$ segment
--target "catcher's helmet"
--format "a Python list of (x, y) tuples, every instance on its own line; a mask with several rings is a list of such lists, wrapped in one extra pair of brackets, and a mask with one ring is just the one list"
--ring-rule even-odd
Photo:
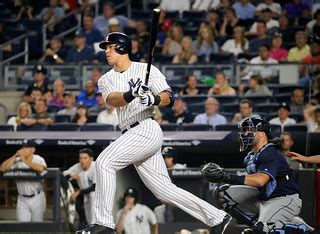
[(128, 196), (131, 197), (135, 198), (135, 201), (136, 203), (139, 198), (139, 193), (135, 188), (131, 187), (130, 187), (128, 188), (127, 188), (125, 192), (123, 198), (124, 196), (124, 198)]
[(271, 130), (270, 124), (259, 116), (253, 116), (251, 117), (245, 118), (240, 121), (238, 125), (239, 132), (240, 146), (240, 151), (244, 151), (249, 146), (251, 146), (255, 136), (256, 132), (265, 132), (268, 138), (271, 138), (270, 134)]
[(131, 41), (129, 37), (125, 34), (120, 32), (112, 32), (107, 35), (105, 41), (101, 42), (99, 45), (100, 48), (105, 50), (107, 45), (111, 44), (115, 44), (116, 45), (115, 48), (116, 52), (120, 54), (129, 54), (131, 51)]

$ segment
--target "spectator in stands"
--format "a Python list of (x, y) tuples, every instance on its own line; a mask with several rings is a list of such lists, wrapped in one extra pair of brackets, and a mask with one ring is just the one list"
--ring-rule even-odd
[[(186, 64), (193, 64), (197, 62), (198, 60), (198, 59), (197, 55), (192, 46), (192, 38), (189, 36), (184, 36), (181, 43), (181, 52), (174, 56), (172, 63), (177, 64), (183, 63)], [(206, 48), (209, 49), (209, 47)]]
[(216, 37), (219, 36), (220, 31), (221, 29), (220, 14), (218, 10), (217, 10), (212, 9), (207, 12), (207, 20), (208, 24), (213, 32), (213, 33)]
[[(21, 4), (18, 6), (19, 5), (15, 5), (16, 12), (16, 16), (15, 20), (18, 21), (23, 24), (26, 19), (31, 20), (33, 20), (35, 15), (34, 8), (34, 7), (31, 2), (27, 1), (14, 1), (14, 4)], [(14, 9), (13, 11), (15, 11)]]
[[(278, 27), (279, 29), (279, 24), (278, 20), (273, 19), (272, 12), (270, 8), (266, 8), (262, 10), (260, 16), (261, 20), (265, 21), (266, 22), (266, 26), (269, 32), (272, 31), (277, 31)], [(253, 23), (250, 29), (250, 34), (255, 35), (257, 34), (257, 22)]]
[(280, 33), (275, 33), (273, 36), (272, 40), (272, 44), (269, 53), (270, 58), (277, 60), (278, 62), (282, 62), (287, 60), (288, 52), (287, 50), (283, 48), (283, 41), (282, 34)]
[(71, 63), (79, 64), (88, 63), (92, 61), (94, 54), (94, 49), (86, 45), (86, 34), (81, 30), (77, 30), (75, 34), (74, 43), (75, 44), (69, 51), (67, 57), (66, 62)]
[(313, 36), (320, 37), (320, 9), (318, 9), (314, 14), (313, 19), (306, 25), (305, 32), (306, 32), (308, 36)]
[(320, 38), (316, 37), (311, 39), (312, 40), (310, 43), (310, 54), (306, 56), (303, 60), (303, 63), (306, 64), (314, 63), (315, 65), (314, 69), (318, 71), (316, 72), (319, 73), (320, 71), (319, 65), (318, 65), (320, 62)]
[(242, 99), (240, 102), (239, 108), (240, 112), (235, 114), (232, 119), (232, 123), (237, 123), (241, 120), (245, 118), (251, 117), (253, 113), (253, 104), (250, 100), (246, 99)]
[(213, 126), (214, 129), (216, 125), (224, 124), (228, 123), (227, 122), (226, 118), (222, 115), (218, 113), (219, 109), (219, 104), (218, 100), (212, 97), (210, 97), (206, 100), (205, 105), (205, 113), (199, 114), (196, 116), (193, 122), (195, 124), (208, 124)]
[(108, 22), (108, 29), (109, 33), (114, 32), (122, 32), (123, 30), (121, 28), (119, 20), (115, 17), (111, 18), (110, 18)]
[(211, 29), (208, 25), (204, 24), (199, 28), (199, 30), (198, 35), (196, 41), (194, 41), (193, 46), (194, 50), (196, 51), (198, 56), (200, 57), (202, 56), (206, 62), (209, 62), (210, 60), (210, 55), (214, 53), (218, 53), (219, 51), (219, 47), (217, 43), (215, 42), (213, 33)]
[(312, 105), (308, 107), (304, 110), (304, 118), (308, 126), (308, 131), (311, 132), (320, 132), (320, 105)]
[(64, 10), (63, 8), (59, 6), (59, 1), (57, 0), (50, 0), (49, 3), (49, 7), (44, 8), (41, 12), (41, 13), (36, 17), (42, 19), (48, 26), (49, 33), (50, 32), (54, 32), (54, 26), (56, 25), (53, 23), (64, 16)]
[(296, 124), (296, 122), (293, 118), (289, 118), (290, 108), (290, 106), (286, 103), (281, 103), (279, 106), (277, 111), (278, 117), (272, 118), (269, 122), (270, 124), (274, 124), (281, 125), (281, 128), (283, 132), (284, 126), (289, 125)]
[(196, 11), (206, 11), (206, 12), (212, 9), (217, 9), (220, 4), (220, 0), (195, 0), (192, 5), (191, 10)]
[(96, 88), (96, 93), (100, 93), (98, 86), (98, 81), (103, 74), (103, 73), (102, 69), (98, 68), (99, 67), (94, 67), (91, 72), (91, 80), (94, 84)]
[(89, 116), (88, 107), (82, 103), (79, 103), (79, 105), (77, 107), (76, 113), (73, 119), (72, 120), (73, 123), (76, 123), (81, 126), (86, 124), (89, 120)]
[(237, 18), (243, 20), (250, 19), (254, 18), (255, 6), (252, 4), (251, 4), (249, 0), (239, 0), (239, 2), (234, 3), (232, 7), (234, 8), (236, 12)]
[(187, 168), (186, 164), (180, 164), (176, 162), (177, 160), (177, 154), (176, 150), (172, 147), (168, 146), (170, 147), (164, 147), (162, 150), (162, 155), (164, 159), (166, 166), (169, 169), (182, 169)]
[(180, 124), (180, 125), (184, 123), (191, 123), (193, 120), (193, 118), (191, 114), (187, 111), (186, 104), (183, 99), (182, 99), (178, 97), (175, 100), (174, 106), (173, 106), (172, 110), (168, 111), (163, 114), (163, 124), (172, 123)]
[(274, 17), (278, 18), (281, 14), (282, 9), (280, 4), (278, 3), (276, 3), (272, 0), (264, 0), (264, 1), (260, 3), (257, 5), (255, 15), (260, 16), (262, 10), (266, 8), (269, 8), (272, 12), (272, 17)]
[(50, 125), (54, 123), (54, 119), (53, 115), (48, 113), (47, 111), (48, 109), (46, 101), (43, 99), (38, 99), (40, 100), (36, 100), (34, 107), (35, 111), (35, 115), (34, 113), (30, 118), (25, 119), (22, 124), (29, 126), (38, 124), (41, 125)]
[(65, 85), (64, 81), (63, 81), (60, 79), (56, 80), (55, 79), (53, 86), (54, 95), (48, 103), (48, 105), (58, 106), (58, 110), (62, 110), (64, 106), (64, 101)]
[(97, 104), (94, 106), (89, 108), (89, 114), (98, 114), (106, 109), (106, 104), (104, 99), (101, 93), (99, 92), (100, 93), (96, 93), (96, 100)]
[(100, 31), (94, 27), (94, 18), (92, 14), (88, 14), (84, 16), (82, 21), (83, 23), (83, 28), (80, 29), (84, 34), (86, 38), (86, 45), (91, 46), (89, 47), (94, 48), (94, 43), (103, 41), (103, 37)]
[(271, 45), (271, 41), (272, 39), (266, 34), (267, 30), (267, 29), (265, 21), (261, 20), (257, 20), (256, 23), (256, 25), (257, 37), (250, 40), (249, 43), (249, 53), (252, 54), (257, 54), (257, 53), (259, 50), (259, 46), (263, 44), (264, 45)]
[(215, 83), (213, 87), (208, 91), (208, 96), (221, 95), (234, 96), (236, 95), (236, 91), (230, 86), (228, 79), (225, 74), (221, 71), (218, 71), (215, 75)]
[[(45, 197), (43, 180), (39, 180), (17, 179), (16, 182), (18, 193), (17, 199), (16, 214), (17, 221), (22, 222), (43, 222), (43, 219), (46, 208), (46, 197)], [(35, 154), (35, 150), (36, 150), (34, 141), (30, 140), (25, 140), (20, 149), (12, 156), (3, 162), (2, 167), (2, 171), (6, 172), (10, 171), (14, 169), (29, 169), (36, 172), (39, 174), (45, 173), (47, 166), (45, 160), (40, 156)]]
[(236, 57), (241, 54), (245, 54), (248, 52), (249, 44), (248, 40), (245, 37), (245, 28), (240, 26), (238, 26), (233, 29), (234, 35), (234, 39), (230, 39), (225, 42), (222, 46), (220, 51), (221, 51), (222, 54), (229, 53), (233, 54)]
[(307, 43), (307, 35), (306, 33), (302, 31), (298, 31), (295, 36), (296, 43), (296, 47), (290, 49), (288, 55), (288, 61), (293, 62), (300, 62), (309, 55), (310, 55), (310, 48), (308, 44)]
[(7, 122), (7, 124), (12, 125), (14, 127), (14, 131), (16, 131), (18, 125), (22, 124), (24, 120), (24, 119), (29, 118), (32, 113), (31, 106), (26, 102), (21, 102), (19, 106), (17, 112), (17, 116), (12, 116)]
[(146, 53), (148, 50), (148, 48), (150, 36), (149, 32), (147, 30), (146, 22), (143, 20), (137, 20), (136, 23), (136, 28), (138, 35), (139, 43), (140, 41), (141, 45), (144, 45), (145, 49), (143, 52)]
[(63, 98), (64, 96), (64, 109), (61, 110), (57, 112), (58, 116), (59, 114), (64, 115), (69, 115), (71, 120), (72, 119), (73, 119), (76, 113), (75, 101), (75, 97), (72, 93), (68, 92), (70, 93), (64, 93)]
[(85, 90), (81, 91), (77, 98), (77, 104), (82, 103), (87, 106), (90, 107), (96, 106), (97, 105), (96, 96), (96, 87), (93, 81), (92, 80), (88, 80), (85, 85)]
[(31, 94), (34, 89), (38, 89), (42, 91), (40, 92), (45, 95), (46, 95), (51, 92), (50, 91), (47, 85), (46, 75), (47, 73), (47, 69), (41, 65), (36, 65), (33, 70), (34, 78), (34, 83), (29, 85), (26, 90), (24, 94), (23, 100), (26, 102), (31, 103), (32, 101)]
[(303, 89), (299, 88), (297, 88), (292, 92), (291, 99), (291, 105), (290, 107), (291, 113), (296, 114), (298, 114), (303, 115), (304, 109), (304, 93)]
[(238, 19), (234, 8), (230, 7), (226, 9), (224, 16), (222, 25), (220, 29), (220, 36), (226, 37), (227, 36), (232, 36), (234, 32), (234, 28), (238, 26), (240, 26), (239, 19)]
[(63, 64), (65, 59), (67, 55), (67, 51), (64, 49), (61, 38), (57, 37), (53, 37), (50, 41), (49, 46), (45, 51), (42, 57), (40, 58), (39, 63), (54, 64)]
[(289, 3), (286, 3), (284, 7), (284, 13), (290, 18), (302, 18), (300, 17), (306, 18), (310, 17), (310, 10), (308, 5), (301, 2), (301, 0), (293, 0)]
[(244, 95), (246, 96), (259, 95), (265, 95), (269, 96), (272, 94), (268, 87), (265, 85), (264, 84), (263, 77), (262, 79), (261, 75), (251, 75), (249, 80), (248, 82), (249, 88)]
[[(138, 37), (136, 36), (132, 36), (131, 39), (132, 46), (131, 49), (131, 54), (129, 56), (131, 61), (140, 62), (146, 62), (145, 55), (145, 54)], [(147, 44), (142, 44), (145, 45)]]
[[(294, 142), (292, 138), (292, 136), (290, 132), (282, 132), (280, 137), (281, 139), (281, 148), (284, 155), (287, 155), (291, 148), (294, 144)], [(301, 163), (291, 158), (287, 157), (285, 157), (285, 158), (291, 169), (296, 170), (297, 170), (302, 167)]]
[(280, 32), (283, 36), (283, 41), (287, 43), (290, 42), (294, 42), (295, 34), (295, 30), (292, 30), (288, 16), (284, 15), (281, 15), (279, 18), (279, 34)]
[(168, 34), (166, 39), (165, 40), (164, 45), (162, 49), (162, 54), (165, 55), (175, 55), (180, 53), (182, 49), (181, 47), (181, 43), (184, 35), (183, 36), (183, 31), (181, 26), (177, 24), (173, 24), (170, 28), (167, 33)]
[(190, 0), (181, 0), (177, 1), (167, 0), (161, 0), (160, 4), (160, 8), (165, 11), (178, 11), (182, 12), (185, 11), (189, 11), (190, 9)]
[(102, 124), (109, 124), (114, 126), (115, 127), (119, 124), (118, 117), (116, 109), (112, 106), (108, 105), (105, 105), (105, 110), (104, 110), (98, 114), (97, 119), (97, 123)]
[(33, 105), (35, 104), (36, 100), (43, 99), (45, 99), (47, 102), (48, 100), (44, 98), (44, 96), (41, 90), (42, 89), (36, 88), (34, 90), (33, 88), (31, 95), (30, 94), (31, 98), (31, 102), (30, 100), (29, 104), (32, 105), (32, 110), (33, 110), (32, 112), (34, 113)]
[(195, 95), (200, 94), (200, 90), (197, 87), (198, 83), (198, 79), (196, 75), (192, 74), (190, 74), (185, 77), (185, 83), (186, 83), (185, 87), (181, 90), (179, 94), (182, 95)]

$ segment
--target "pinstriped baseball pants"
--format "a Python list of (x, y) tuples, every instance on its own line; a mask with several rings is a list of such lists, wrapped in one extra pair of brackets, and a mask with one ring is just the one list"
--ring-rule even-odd
[(112, 216), (112, 211), (116, 187), (116, 172), (131, 164), (133, 164), (145, 185), (154, 193), (157, 198), (165, 203), (173, 204), (208, 225), (213, 226), (221, 222), (226, 214), (224, 211), (218, 209), (190, 193), (178, 187), (172, 183), (170, 178), (161, 153), (161, 147), (163, 140), (163, 134), (161, 128), (154, 120), (148, 119), (142, 121), (139, 125), (129, 130), (112, 143), (101, 153), (96, 161), (97, 179), (94, 203), (95, 207), (94, 223), (106, 226), (112, 228), (116, 228)]

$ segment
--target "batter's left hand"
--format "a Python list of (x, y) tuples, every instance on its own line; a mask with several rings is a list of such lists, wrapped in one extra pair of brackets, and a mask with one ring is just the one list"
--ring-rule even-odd
[(145, 95), (141, 96), (139, 101), (140, 103), (141, 104), (145, 106), (151, 106), (155, 103), (155, 99), (154, 95), (150, 92), (146, 93)]

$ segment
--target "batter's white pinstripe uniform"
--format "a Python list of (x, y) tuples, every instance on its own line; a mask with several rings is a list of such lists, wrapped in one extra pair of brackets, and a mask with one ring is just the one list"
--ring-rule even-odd
[[(142, 106), (139, 102), (139, 98), (136, 98), (125, 106), (117, 108), (120, 130), (129, 129), (125, 133), (107, 147), (99, 156), (96, 162), (97, 177), (95, 202), (95, 223), (112, 228), (115, 228), (112, 212), (116, 186), (116, 172), (133, 163), (142, 180), (145, 184), (155, 195), (159, 199), (165, 203), (173, 204), (210, 226), (218, 225), (223, 219), (226, 214), (224, 211), (217, 209), (211, 205), (188, 192), (179, 188), (171, 182), (170, 178), (161, 153), (161, 147), (163, 140), (163, 134), (161, 129), (157, 122), (148, 117), (153, 117), (153, 107)], [(99, 88), (105, 100), (111, 92), (127, 92), (129, 89), (129, 81), (135, 82), (140, 79), (144, 82), (147, 64), (143, 63), (132, 62), (129, 68), (123, 72), (117, 72), (112, 69), (101, 77), (98, 82)], [(148, 85), (154, 94), (158, 94), (163, 91), (170, 89), (162, 73), (155, 67), (151, 65), (150, 78)], [(130, 128), (130, 125), (139, 121), (139, 125)]]

